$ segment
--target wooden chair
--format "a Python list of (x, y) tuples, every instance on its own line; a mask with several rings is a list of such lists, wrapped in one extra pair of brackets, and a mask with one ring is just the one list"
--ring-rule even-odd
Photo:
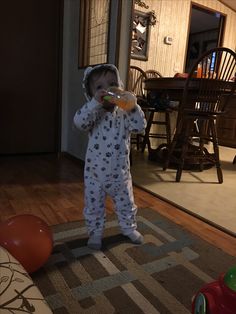
[[(146, 77), (146, 75), (144, 71), (140, 68), (136, 66), (130, 66), (128, 81), (128, 91), (132, 92), (136, 95), (137, 99), (137, 103), (142, 107), (147, 106), (147, 101), (144, 92), (143, 86), (143, 82)], [(131, 137), (131, 144), (135, 144), (137, 146), (137, 150), (141, 149), (140, 148), (141, 143), (143, 139), (144, 135), (140, 134), (133, 134)]]
[(162, 77), (162, 76), (159, 71), (154, 70), (150, 69), (152, 70), (146, 70), (145, 73), (148, 79), (149, 78), (155, 78)]
[[(196, 62), (192, 68), (186, 81), (182, 99), (179, 110), (176, 131), (174, 137), (167, 155), (167, 159), (163, 168), (165, 170), (172, 161), (177, 167), (176, 180), (179, 183), (184, 167), (189, 163), (195, 163), (200, 171), (204, 170), (204, 163), (210, 163), (216, 167), (219, 184), (223, 182), (223, 175), (220, 162), (218, 142), (216, 128), (216, 121), (217, 117), (225, 112), (229, 98), (234, 93), (236, 86), (236, 82), (230, 82), (230, 79), (236, 70), (236, 53), (229, 49), (221, 47), (212, 49), (202, 55)], [(212, 142), (213, 149), (213, 153), (209, 152), (205, 145)], [(199, 78), (196, 78), (197, 70)]]
[(146, 96), (145, 94), (144, 87), (143, 83), (146, 78), (146, 75), (144, 71), (140, 68), (136, 66), (130, 66), (129, 72), (128, 83), (128, 91), (130, 91), (134, 93), (136, 95), (138, 104), (141, 106), (146, 106), (147, 104)]
[[(171, 133), (170, 114), (171, 110), (170, 108), (160, 109), (152, 107), (149, 103), (148, 108), (146, 108), (147, 126), (145, 132), (145, 134), (142, 146), (142, 153), (145, 149), (147, 145), (148, 149), (149, 153), (150, 152), (152, 148), (151, 147), (151, 143), (150, 139), (153, 138), (159, 139), (163, 139), (166, 141), (167, 147), (170, 145), (171, 141)], [(158, 71), (154, 70), (148, 70), (145, 72), (146, 78), (155, 78), (162, 77), (162, 76)], [(164, 125), (165, 131), (159, 131), (159, 129), (158, 128), (155, 132), (151, 130), (152, 126), (154, 126), (154, 125), (163, 127)], [(164, 119), (160, 119), (162, 115), (163, 117), (164, 115)], [(146, 99), (146, 94), (145, 97)]]

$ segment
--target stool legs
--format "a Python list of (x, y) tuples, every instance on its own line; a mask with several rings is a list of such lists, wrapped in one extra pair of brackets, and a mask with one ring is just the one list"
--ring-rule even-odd
[[(168, 147), (170, 147), (169, 146), (171, 142), (171, 133), (170, 116), (170, 112), (168, 111), (159, 111), (152, 109), (154, 110), (148, 110), (147, 113), (147, 126), (146, 128), (142, 146), (141, 150), (143, 153), (147, 145), (149, 153), (151, 149), (151, 145), (150, 138), (154, 138), (165, 139)], [(157, 132), (152, 134), (151, 129), (152, 125), (157, 125), (166, 127), (165, 128), (165, 133), (162, 134)], [(159, 114), (163, 113), (164, 115), (164, 121), (154, 119), (154, 115), (155, 113), (159, 115)]]
[(214, 153), (214, 159), (217, 172), (218, 179), (219, 183), (223, 183), (223, 175), (220, 162), (219, 155), (219, 149), (218, 140), (216, 132), (216, 129), (215, 120), (210, 120), (209, 123), (210, 127), (210, 131), (212, 134), (212, 138)]
[(167, 143), (168, 147), (170, 146), (171, 142), (171, 129), (170, 116), (170, 112), (166, 111), (165, 114), (166, 130)]
[(189, 136), (191, 129), (192, 124), (191, 120), (188, 120), (185, 126), (184, 131), (181, 135), (182, 138), (181, 141), (183, 143), (181, 149), (179, 161), (177, 165), (176, 180), (176, 182), (180, 182), (182, 174), (183, 169), (184, 167), (184, 163), (186, 159), (188, 151), (189, 145)]
[[(171, 144), (170, 145), (168, 155), (162, 170), (166, 170), (169, 166), (169, 162), (173, 162), (177, 170), (176, 175), (176, 182), (180, 182), (185, 163), (187, 160), (194, 163), (197, 161), (196, 165), (198, 165), (201, 172), (204, 168), (204, 162), (209, 162), (216, 167), (218, 182), (221, 183), (223, 182), (223, 175), (220, 162), (219, 155), (219, 148), (217, 136), (216, 131), (216, 123), (215, 119), (202, 119), (199, 123), (199, 128), (197, 136), (195, 131), (193, 132), (194, 129), (195, 117), (191, 116), (187, 116), (187, 118), (180, 120), (178, 124), (177, 129)], [(206, 141), (211, 141), (213, 145), (213, 153), (209, 153), (205, 145)], [(191, 140), (196, 137), (198, 138), (198, 145), (192, 145)]]
[(148, 148), (148, 152), (149, 151), (151, 147), (150, 142), (149, 136), (151, 127), (152, 125), (154, 115), (154, 111), (149, 111), (148, 110), (147, 115), (149, 115), (147, 121), (147, 125), (145, 131), (145, 135), (144, 137), (141, 151), (144, 152), (144, 151), (146, 147), (147, 144)]

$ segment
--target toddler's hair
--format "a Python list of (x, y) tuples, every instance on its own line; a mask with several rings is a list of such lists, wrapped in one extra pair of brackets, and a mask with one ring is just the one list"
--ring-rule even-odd
[(104, 75), (108, 72), (111, 72), (115, 74), (117, 78), (117, 80), (119, 87), (123, 86), (123, 84), (120, 79), (119, 73), (116, 67), (112, 64), (103, 64), (92, 67), (87, 67), (84, 73), (83, 86), (85, 91), (85, 95), (87, 99), (92, 98), (93, 95), (92, 94), (90, 88), (91, 79), (92, 79), (97, 76), (98, 77), (102, 76), (100, 75)]
[(100, 65), (102, 66), (93, 69), (88, 75), (85, 82), (85, 87), (87, 94), (91, 97), (93, 96), (91, 92), (90, 87), (91, 80), (95, 77), (100, 77), (101, 75), (105, 75), (108, 73), (106, 72), (111, 72), (117, 75), (117, 73), (115, 69), (107, 65)]

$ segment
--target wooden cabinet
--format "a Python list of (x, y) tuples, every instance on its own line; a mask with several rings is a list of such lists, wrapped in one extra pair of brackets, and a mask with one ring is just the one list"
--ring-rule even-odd
[(220, 145), (230, 147), (236, 148), (236, 93), (229, 101), (226, 112), (223, 116), (219, 117), (218, 121), (217, 122), (217, 128), (219, 143)]

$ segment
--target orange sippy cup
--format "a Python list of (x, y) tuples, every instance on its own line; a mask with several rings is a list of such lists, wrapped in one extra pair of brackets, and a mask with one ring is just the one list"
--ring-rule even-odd
[(111, 103), (115, 104), (121, 108), (126, 111), (129, 111), (133, 109), (135, 105), (136, 101), (136, 97), (133, 93), (126, 91), (124, 91), (116, 87), (110, 87), (108, 91), (108, 95), (104, 96), (103, 99), (110, 102)]

